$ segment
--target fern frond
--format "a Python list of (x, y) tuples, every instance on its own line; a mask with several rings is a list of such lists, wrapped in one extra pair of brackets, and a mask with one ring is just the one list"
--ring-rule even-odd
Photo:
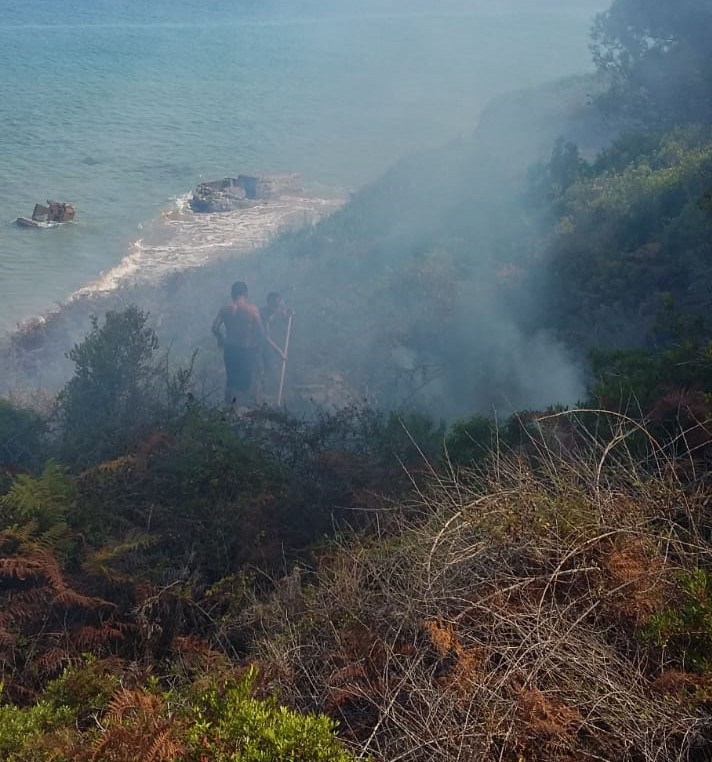
[(52, 600), (52, 604), (68, 607), (93, 608), (96, 604), (96, 600), (81, 594), (69, 587), (65, 586), (55, 594)]
[(38, 535), (36, 542), (44, 547), (53, 548), (57, 548), (65, 544), (69, 538), (69, 528), (67, 524), (64, 520), (59, 520), (53, 524), (45, 531)]
[[(15, 619), (17, 615), (17, 609), (23, 605), (44, 605), (53, 590), (48, 586), (45, 585), (7, 591), (4, 596), (4, 600), (7, 605), (8, 613)], [(2, 621), (3, 614), (0, 612), (0, 621)]]
[(135, 456), (131, 455), (127, 455), (118, 457), (112, 460), (103, 462), (96, 466), (95, 470), (101, 473), (109, 473), (114, 474), (125, 470), (135, 464)]
[(62, 667), (67, 665), (71, 660), (70, 654), (65, 649), (55, 648), (50, 648), (35, 658), (34, 661), (43, 675), (52, 675), (57, 673)]
[(48, 576), (45, 574), (46, 568), (42, 560), (35, 558), (13, 557), (7, 558), (0, 558), (0, 575), (21, 581), (37, 578), (43, 576)]
[(13, 523), (24, 524), (33, 520), (37, 521), (37, 529), (39, 533), (44, 533), (53, 526), (64, 521), (73, 497), (72, 481), (63, 468), (53, 461), (48, 461), (39, 477), (35, 478), (27, 474), (20, 474), (16, 476), (7, 494), (0, 499), (6, 519)]
[(124, 635), (120, 629), (111, 626), (97, 627), (89, 625), (85, 625), (72, 633), (72, 639), (79, 649), (83, 651), (95, 651), (108, 642), (108, 641), (122, 639)]
[(17, 604), (13, 609), (11, 616), (11, 622), (7, 623), (15, 627), (18, 627), (25, 623), (37, 618), (38, 613), (44, 609), (44, 605)]
[(146, 762), (172, 762), (184, 752), (183, 747), (172, 738), (170, 728), (167, 728), (156, 734), (156, 735), (144, 758)]
[(127, 577), (118, 573), (110, 567), (111, 563), (131, 553), (146, 549), (156, 542), (149, 534), (137, 533), (126, 538), (123, 542), (106, 546), (98, 550), (85, 559), (82, 565), (84, 571), (104, 577), (110, 581), (118, 583), (128, 581)]
[(0, 531), (0, 552), (4, 555), (9, 555), (15, 553), (18, 548), (32, 542), (32, 535), (35, 529), (34, 527), (29, 527), (25, 526), (21, 527), (14, 526), (8, 527)]
[(41, 618), (46, 615), (47, 606), (51, 593), (50, 588), (45, 587), (22, 591), (16, 591), (25, 594), (26, 600), (11, 598), (8, 594), (4, 599), (0, 599), (2, 606), (7, 608), (7, 612), (0, 621), (6, 621), (7, 625), (19, 626), (26, 622)]
[(149, 694), (141, 690), (133, 690), (122, 688), (110, 700), (107, 707), (107, 721), (120, 722), (129, 716), (138, 717), (158, 717), (163, 706), (163, 702), (160, 696)]
[(134, 732), (117, 724), (102, 733), (92, 746), (91, 762), (103, 762), (110, 760), (117, 762), (128, 762), (131, 758), (140, 759), (136, 751), (134, 743)]
[(24, 550), (33, 553), (28, 560), (38, 565), (39, 572), (55, 590), (63, 590), (66, 586), (59, 562), (52, 549), (34, 544)]

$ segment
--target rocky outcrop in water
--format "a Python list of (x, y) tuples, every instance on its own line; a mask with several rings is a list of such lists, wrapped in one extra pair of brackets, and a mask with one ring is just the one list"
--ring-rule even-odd
[(58, 227), (60, 223), (70, 222), (74, 220), (76, 212), (73, 206), (67, 203), (51, 201), (47, 200), (47, 206), (38, 203), (34, 206), (32, 217), (17, 217), (16, 224), (26, 227)]
[[(47, 221), (52, 222), (57, 222), (61, 223), (73, 221), (76, 213), (75, 209), (71, 204), (53, 201), (48, 201), (47, 216)], [(41, 205), (36, 205), (35, 210), (36, 208)]]
[(227, 212), (249, 207), (255, 202), (274, 198), (284, 195), (301, 193), (302, 189), (300, 176), (294, 172), (289, 174), (259, 175), (240, 175), (236, 178), (226, 178), (201, 184), (194, 190), (189, 205), (193, 212), (204, 213)]
[(244, 188), (233, 178), (227, 178), (223, 180), (199, 184), (194, 191), (189, 203), (190, 208), (195, 212), (202, 213), (225, 212), (231, 211), (249, 206)]
[(70, 204), (62, 202), (51, 201), (47, 200), (47, 206), (40, 204), (35, 204), (31, 219), (37, 222), (53, 222), (62, 223), (74, 220), (76, 213), (75, 208)]

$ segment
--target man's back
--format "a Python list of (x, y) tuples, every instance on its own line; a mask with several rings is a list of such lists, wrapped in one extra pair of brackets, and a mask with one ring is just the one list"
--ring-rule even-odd
[(221, 308), (221, 315), (225, 328), (225, 345), (245, 348), (254, 348), (259, 346), (262, 338), (262, 331), (259, 310), (244, 299)]

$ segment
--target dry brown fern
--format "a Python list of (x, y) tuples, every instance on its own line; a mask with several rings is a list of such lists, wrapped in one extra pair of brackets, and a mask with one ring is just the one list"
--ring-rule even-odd
[[(99, 655), (103, 649), (105, 653), (124, 635), (116, 618), (116, 607), (107, 600), (84, 592), (64, 572), (56, 550), (27, 531), (13, 529), (0, 533), (0, 546), (4, 554), (0, 561), (0, 659), (7, 666), (4, 676), (5, 685), (10, 694), (25, 690), (37, 691), (44, 681), (57, 675), (61, 669), (88, 650)], [(85, 585), (88, 580), (84, 577), (78, 580)]]
[(85, 758), (91, 762), (135, 762), (139, 760), (147, 762), (174, 762), (183, 752), (183, 747), (178, 738), (176, 723), (170, 714), (163, 697), (138, 690), (121, 689), (111, 698), (102, 721), (102, 729)]

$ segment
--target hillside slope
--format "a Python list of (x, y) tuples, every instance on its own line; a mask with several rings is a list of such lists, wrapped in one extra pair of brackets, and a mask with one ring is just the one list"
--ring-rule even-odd
[(528, 167), (548, 159), (554, 141), (561, 135), (584, 142), (591, 153), (610, 140), (611, 129), (603, 125), (588, 102), (593, 80), (579, 78), (501, 97), (486, 110), (473, 137), (400, 162), (375, 183), (356, 193), (345, 207), (321, 224), (281, 238), (269, 248), (170, 277), (158, 287), (131, 288), (69, 305), (37, 329), (16, 337), (7, 358), (11, 371), (7, 385), (55, 387), (65, 381), (69, 370), (61, 355), (88, 329), (88, 316), (131, 303), (151, 312), (163, 346), (170, 346), (174, 357), (186, 357), (199, 348), (197, 364), (207, 396), (218, 399), (222, 369), (209, 334), (210, 325), (233, 280), (246, 280), (256, 302), (269, 290), (281, 290), (296, 313), (289, 370), (289, 400), (298, 409), (311, 399), (338, 406), (358, 399), (385, 406), (413, 404), (450, 416), (496, 407), (503, 411), (577, 400), (584, 392), (579, 369), (561, 345), (532, 321), (541, 297), (529, 289), (525, 278), (544, 217), (526, 197)]

